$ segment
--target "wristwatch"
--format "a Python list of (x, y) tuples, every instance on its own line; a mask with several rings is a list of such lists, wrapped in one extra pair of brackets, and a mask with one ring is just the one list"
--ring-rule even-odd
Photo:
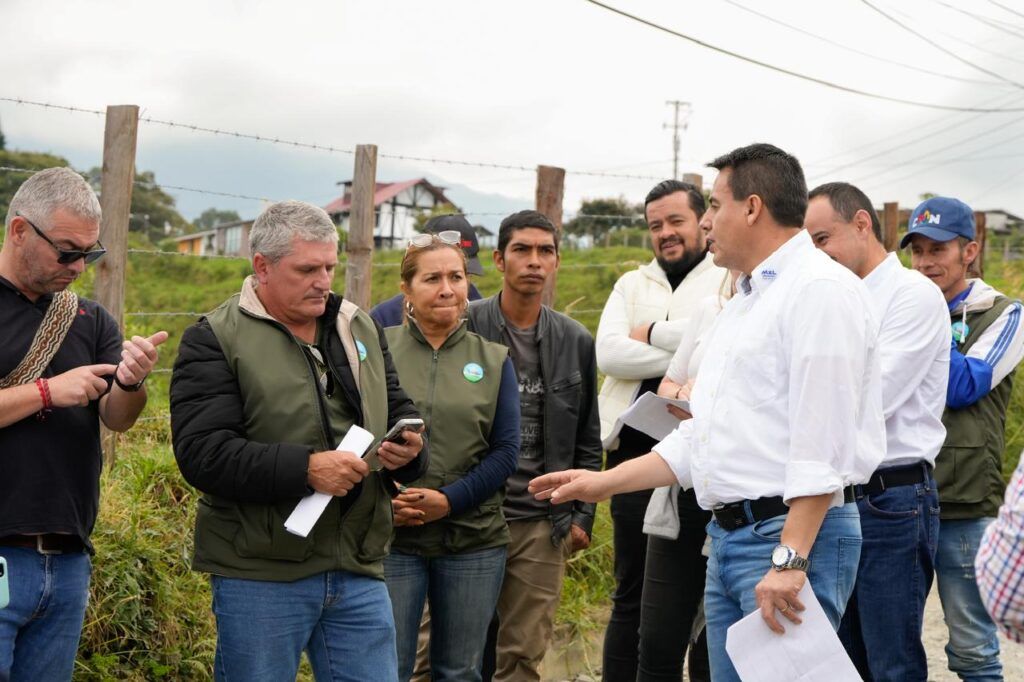
[(799, 556), (797, 552), (792, 548), (786, 545), (780, 544), (773, 549), (771, 556), (771, 563), (773, 568), (778, 571), (789, 569), (801, 570), (806, 572), (809, 564), (808, 559)]

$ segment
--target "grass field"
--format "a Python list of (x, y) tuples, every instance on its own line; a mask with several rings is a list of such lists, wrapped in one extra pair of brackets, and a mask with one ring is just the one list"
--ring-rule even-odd
[[(128, 435), (120, 438), (116, 465), (103, 477), (100, 516), (94, 537), (97, 549), (91, 598), (75, 680), (208, 679), (213, 658), (214, 632), (207, 579), (188, 570), (196, 494), (180, 477), (170, 451), (167, 396), (168, 373), (159, 373), (149, 380), (150, 402), (139, 425)], [(131, 254), (127, 275), (126, 322), (128, 334), (147, 334), (166, 328), (172, 335), (162, 352), (161, 369), (170, 369), (182, 331), (196, 319), (188, 315), (141, 316), (136, 313), (200, 313), (210, 310), (236, 291), (250, 267), (244, 260), (206, 260), (166, 255)], [(650, 258), (648, 250), (615, 247), (564, 254), (555, 308), (573, 315), (593, 332), (606, 297), (618, 276)], [(605, 504), (600, 506), (592, 547), (572, 557), (558, 617), (560, 632), (569, 637), (593, 628), (613, 589), (610, 521)], [(1006, 472), (1011, 471), (1024, 444), (1024, 391), (1018, 382), (1013, 393), (1007, 427)], [(397, 292), (399, 253), (379, 253), (373, 276), (373, 297), (376, 302)], [(990, 263), (987, 280), (1005, 293), (1019, 297), (1024, 291), (1024, 265)], [(496, 291), (501, 279), (487, 263), (487, 273), (475, 281), (486, 296)], [(75, 287), (86, 296), (92, 290), (88, 276)], [(344, 272), (340, 269), (335, 289), (344, 290)]]

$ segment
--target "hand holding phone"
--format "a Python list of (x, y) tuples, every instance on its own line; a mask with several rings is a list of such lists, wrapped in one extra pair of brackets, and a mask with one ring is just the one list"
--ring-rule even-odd
[(401, 444), (405, 442), (402, 434), (405, 431), (410, 431), (421, 432), (424, 426), (424, 421), (419, 418), (403, 418), (398, 421), (385, 435), (382, 440)]

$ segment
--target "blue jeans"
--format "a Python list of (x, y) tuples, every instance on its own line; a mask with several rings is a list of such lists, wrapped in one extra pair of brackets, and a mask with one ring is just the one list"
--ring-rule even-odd
[(989, 518), (962, 520), (941, 520), (936, 565), (938, 589), (949, 634), (949, 641), (946, 647), (949, 669), (958, 674), (961, 679), (976, 682), (1003, 681), (997, 631), (980, 598), (974, 571), (974, 561), (982, 535), (987, 527), (994, 519)]
[(927, 658), (922, 642), (923, 617), (926, 600), (931, 588), (939, 529), (938, 490), (929, 470), (925, 482), (889, 488), (877, 495), (859, 497), (857, 503), (860, 514), (863, 543), (854, 592), (848, 604), (839, 631), (840, 638), (863, 679), (878, 682), (925, 682), (927, 678)]
[[(713, 519), (706, 528), (712, 539), (711, 554), (708, 561), (705, 594), (706, 629), (712, 680), (716, 682), (741, 682), (725, 649), (727, 628), (757, 609), (754, 589), (771, 568), (771, 551), (779, 544), (786, 516), (782, 515), (727, 532)], [(817, 598), (834, 627), (838, 628), (841, 618), (854, 585), (861, 548), (860, 518), (855, 503), (828, 510), (809, 557), (808, 579)]]
[(397, 644), (399, 680), (405, 682), (412, 676), (415, 660), (418, 631), (427, 597), (430, 605), (430, 662), (433, 682), (465, 681), (477, 682), (481, 679), (481, 666), (488, 628), (495, 610), (503, 578), (507, 552), (506, 546), (431, 558), (394, 551), (384, 560), (386, 579), (393, 605)]
[(10, 602), (6, 608), (0, 610), (0, 681), (15, 680), (31, 680), (35, 682), (61, 682), (71, 679), (88, 597), (92, 562), (86, 552), (44, 555), (27, 548), (0, 546), (0, 553), (7, 561)]
[(214, 677), (219, 682), (263, 682), (294, 681), (299, 667), (301, 652), (306, 650), (317, 681), (347, 682), (390, 681), (397, 679), (392, 613), (386, 587), (381, 580), (344, 571), (330, 571), (292, 582), (276, 582), (212, 576), (213, 608), (218, 630)]

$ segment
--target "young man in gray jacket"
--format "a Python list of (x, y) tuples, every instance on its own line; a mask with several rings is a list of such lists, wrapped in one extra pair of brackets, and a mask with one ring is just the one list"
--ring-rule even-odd
[(546, 281), (558, 270), (558, 230), (543, 214), (530, 210), (517, 212), (502, 221), (493, 260), (504, 277), (499, 294), (469, 306), (471, 329), (486, 338), (509, 346), (519, 379), (521, 408), (521, 447), (518, 469), (508, 481), (504, 511), (511, 533), (506, 572), (497, 610), (498, 622), (495, 681), (540, 680), (538, 668), (550, 642), (566, 561), (572, 553), (589, 546), (596, 505), (585, 503), (555, 507), (530, 495), (526, 486), (537, 475), (574, 468), (600, 470), (602, 457), (598, 411), (594, 341), (588, 331), (576, 321), (541, 304)]

